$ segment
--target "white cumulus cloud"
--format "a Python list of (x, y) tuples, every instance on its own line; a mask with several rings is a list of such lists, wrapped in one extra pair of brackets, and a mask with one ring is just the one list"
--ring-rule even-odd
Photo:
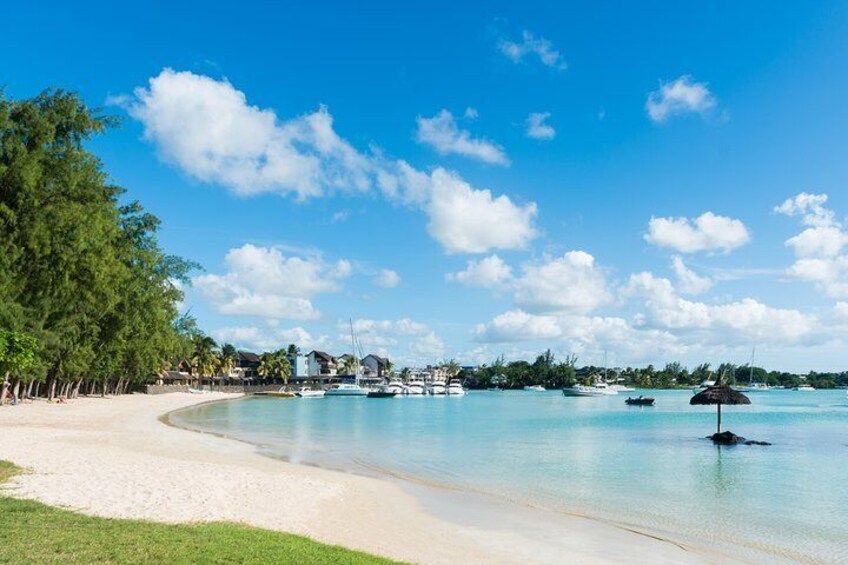
[(467, 286), (498, 289), (503, 287), (512, 280), (512, 268), (507, 264), (498, 255), (492, 255), (479, 260), (472, 260), (467, 263), (466, 269), (456, 273), (450, 273), (446, 275), (447, 281), (456, 282)]
[(717, 106), (717, 100), (708, 88), (706, 83), (695, 82), (690, 75), (684, 75), (671, 82), (661, 83), (660, 88), (650, 93), (646, 103), (646, 109), (651, 120), (657, 123), (661, 123), (674, 116), (689, 113), (696, 113), (704, 115)]
[(417, 141), (433, 148), (442, 155), (456, 154), (492, 164), (503, 165), (508, 165), (509, 161), (502, 147), (491, 141), (480, 138), (474, 138), (468, 130), (460, 129), (451, 113), (444, 109), (431, 118), (417, 117)]
[(523, 249), (537, 234), (533, 222), (537, 212), (536, 204), (517, 205), (504, 195), (495, 196), (488, 190), (476, 190), (458, 176), (439, 168), (430, 175), (430, 202), (425, 206), (430, 219), (427, 228), (431, 236), (442, 244), (447, 253), (484, 253), (493, 249)]
[(554, 128), (545, 121), (552, 115), (548, 112), (542, 112), (540, 113), (531, 113), (526, 120), (526, 135), (531, 138), (541, 140), (549, 140), (554, 139), (556, 132)]
[(393, 270), (387, 269), (382, 269), (378, 275), (373, 279), (373, 283), (378, 286), (385, 288), (393, 288), (398, 286), (401, 282), (401, 278), (399, 274)]
[(672, 266), (677, 279), (677, 287), (682, 293), (694, 295), (701, 294), (712, 288), (714, 281), (708, 277), (701, 276), (696, 273), (687, 267), (680, 256), (674, 256), (672, 260)]
[(611, 296), (607, 289), (604, 273), (597, 267), (593, 256), (583, 251), (569, 251), (562, 256), (539, 263), (525, 265), (522, 269), (522, 276), (514, 281), (514, 300), (521, 308), (536, 313), (567, 312), (589, 312), (610, 300)]
[(510, 41), (502, 38), (498, 43), (498, 47), (502, 54), (515, 63), (521, 63), (527, 56), (536, 57), (544, 65), (559, 70), (563, 70), (567, 69), (567, 64), (559, 51), (555, 49), (550, 41), (542, 37), (536, 37), (530, 32), (525, 30), (520, 41)]
[(231, 249), (225, 257), (227, 272), (223, 274), (205, 274), (194, 277), (193, 284), (220, 314), (238, 316), (259, 316), (272, 318), (311, 319), (318, 317), (319, 313), (313, 306), (311, 298), (318, 294), (340, 291), (340, 280), (349, 276), (351, 269), (350, 262), (343, 260), (329, 264), (317, 258), (291, 256), (284, 256), (280, 250), (272, 247), (261, 247), (247, 244), (239, 248)]
[(713, 214), (712, 212), (706, 212), (693, 220), (686, 218), (662, 218), (652, 217), (649, 223), (649, 231), (644, 237), (648, 242), (658, 246), (671, 248), (684, 253), (719, 250), (728, 252), (749, 242), (750, 236), (746, 226), (739, 220)]

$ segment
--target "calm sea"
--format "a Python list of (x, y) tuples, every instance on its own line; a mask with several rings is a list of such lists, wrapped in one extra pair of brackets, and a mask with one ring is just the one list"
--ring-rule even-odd
[(770, 441), (772, 446), (715, 447), (703, 437), (715, 430), (715, 407), (690, 407), (690, 391), (640, 391), (657, 399), (653, 408), (626, 407), (623, 395), (595, 398), (565, 398), (557, 391), (534, 393), (521, 391), (471, 392), (466, 397), (281, 399), (256, 398), (205, 405), (174, 415), (177, 424), (220, 433), (259, 444), (267, 451), (290, 460), (376, 473), (381, 472), (485, 493), (517, 502), (592, 516), (684, 539), (698, 538), (776, 553), (794, 560), (825, 563), (848, 562), (848, 402), (845, 391), (786, 392), (751, 393), (752, 406), (723, 408), (724, 427), (750, 439)]

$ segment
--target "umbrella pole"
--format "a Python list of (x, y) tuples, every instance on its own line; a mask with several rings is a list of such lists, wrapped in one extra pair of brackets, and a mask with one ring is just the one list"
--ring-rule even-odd
[(717, 403), (717, 433), (721, 433), (721, 403)]

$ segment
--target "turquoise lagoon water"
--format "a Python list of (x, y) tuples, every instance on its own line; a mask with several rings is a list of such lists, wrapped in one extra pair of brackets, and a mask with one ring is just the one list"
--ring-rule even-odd
[(703, 437), (715, 430), (715, 407), (689, 407), (690, 391), (643, 391), (658, 398), (653, 408), (626, 407), (623, 395), (598, 398), (565, 398), (558, 392), (473, 392), (464, 397), (412, 397), (389, 399), (339, 398), (292, 400), (257, 398), (204, 405), (174, 415), (175, 423), (253, 442), (269, 452), (293, 461), (399, 476), (485, 493), (515, 502), (587, 515), (681, 539), (704, 539), (757, 553), (765, 551), (798, 561), (827, 563), (848, 562), (848, 402), (845, 391), (775, 391), (751, 394), (752, 406), (723, 408), (724, 427), (750, 439), (771, 441), (773, 446), (715, 447)]

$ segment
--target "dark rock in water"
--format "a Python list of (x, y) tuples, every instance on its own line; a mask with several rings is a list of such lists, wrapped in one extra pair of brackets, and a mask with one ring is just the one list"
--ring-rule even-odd
[(722, 445), (735, 445), (745, 443), (746, 439), (744, 437), (738, 436), (729, 431), (724, 431), (726, 432), (716, 433), (709, 437), (714, 443)]
[(715, 444), (722, 445), (737, 445), (741, 444), (748, 445), (761, 445), (765, 446), (772, 445), (771, 443), (762, 441), (748, 440), (729, 431), (726, 431), (708, 436)]

